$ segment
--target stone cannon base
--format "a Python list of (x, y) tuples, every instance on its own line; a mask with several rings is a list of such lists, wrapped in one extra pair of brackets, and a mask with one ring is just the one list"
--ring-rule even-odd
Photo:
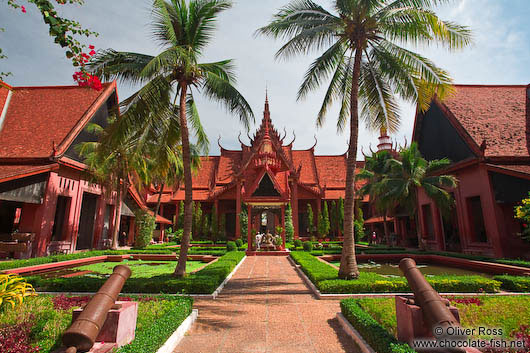
[[(138, 302), (121, 301), (117, 301), (115, 305), (120, 307), (115, 309), (114, 308), (109, 311), (107, 318), (96, 340), (96, 344), (90, 352), (102, 352), (101, 350), (97, 351), (95, 349), (99, 346), (103, 345), (97, 343), (114, 343), (117, 348), (129, 344), (135, 337), (135, 333), (138, 311)], [(72, 322), (76, 319), (82, 311), (82, 309), (76, 309), (73, 312)]]

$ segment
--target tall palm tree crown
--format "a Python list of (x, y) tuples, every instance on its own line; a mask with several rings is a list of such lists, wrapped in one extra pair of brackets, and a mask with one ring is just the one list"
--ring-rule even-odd
[(150, 129), (157, 125), (165, 116), (173, 114), (173, 109), (177, 105), (180, 122), (180, 137), (172, 136), (173, 143), (181, 142), (185, 193), (183, 236), (178, 265), (174, 275), (184, 276), (192, 219), (192, 184), (190, 148), (188, 122), (195, 133), (198, 146), (207, 149), (208, 141), (201, 124), (193, 95), (194, 91), (200, 92), (207, 97), (224, 105), (228, 111), (237, 115), (247, 129), (254, 116), (247, 102), (234, 86), (236, 81), (232, 61), (226, 60), (209, 63), (200, 63), (201, 55), (207, 45), (211, 42), (218, 14), (231, 7), (231, 2), (226, 0), (154, 0), (153, 5), (152, 36), (161, 46), (162, 52), (156, 56), (127, 52), (117, 52), (111, 49), (98, 53), (89, 68), (105, 79), (117, 79), (135, 84), (143, 84), (142, 88), (122, 103), (122, 128), (116, 133), (116, 141), (120, 139), (120, 131)]
[(341, 105), (336, 127), (342, 132), (349, 122), (350, 137), (347, 158), (344, 233), (344, 243), (339, 274), (340, 278), (357, 278), (358, 272), (354, 249), (353, 221), (355, 168), (357, 152), (359, 113), (369, 128), (385, 127), (389, 132), (395, 132), (399, 125), (399, 113), (395, 95), (409, 101), (418, 102), (421, 108), (426, 108), (435, 92), (441, 99), (450, 92), (450, 76), (426, 58), (404, 47), (404, 45), (427, 45), (439, 43), (450, 49), (462, 48), (471, 42), (470, 33), (467, 28), (451, 22), (440, 20), (433, 10), (436, 5), (451, 2), (447, 0), (332, 0), (334, 13), (311, 0), (294, 0), (279, 10), (269, 25), (259, 29), (258, 33), (286, 40), (276, 56), (286, 58), (315, 51), (324, 51), (311, 65), (306, 73), (298, 92), (298, 99), (306, 97), (308, 93), (315, 90), (329, 80), (329, 85), (317, 118), (317, 126), (323, 125), (328, 108), (336, 101)]

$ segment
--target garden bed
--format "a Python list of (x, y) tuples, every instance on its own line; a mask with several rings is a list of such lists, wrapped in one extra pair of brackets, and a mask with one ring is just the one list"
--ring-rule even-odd
[[(291, 256), (305, 274), (321, 293), (326, 294), (347, 294), (370, 293), (409, 293), (411, 291), (405, 278), (389, 278), (378, 274), (365, 272), (361, 271), (359, 279), (355, 280), (344, 280), (338, 279), (338, 270), (330, 265), (321, 261), (307, 252), (292, 252)], [(492, 293), (499, 291), (502, 285), (502, 289), (511, 290), (503, 284), (505, 283), (498, 280), (479, 276), (430, 276), (426, 279), (433, 287), (436, 290), (441, 293), (479, 293), (481, 292)], [(520, 279), (524, 279), (527, 277), (515, 277)]]
[[(142, 293), (189, 294), (212, 294), (244, 257), (244, 252), (230, 252), (196, 272), (189, 274), (184, 278), (176, 278), (172, 276), (174, 270), (176, 266), (176, 262), (162, 266), (144, 266), (143, 271), (135, 271), (134, 266), (130, 266), (134, 274), (125, 282), (122, 292), (127, 293)], [(96, 292), (108, 277), (104, 274), (87, 273), (80, 276), (71, 277), (47, 278), (40, 276), (31, 276), (26, 278), (38, 291), (53, 292)], [(80, 272), (94, 268), (104, 267), (108, 270), (116, 265), (115, 263), (102, 263), (79, 268)]]
[[(62, 334), (71, 323), (72, 311), (76, 308), (87, 303), (90, 297), (79, 297), (41, 295), (34, 297), (29, 297), (14, 309), (5, 309), (0, 316), (0, 352), (16, 351), (20, 353), (39, 352), (49, 352), (61, 345), (60, 339)], [(139, 301), (136, 331), (136, 337), (131, 344), (121, 348), (118, 352), (134, 352), (153, 353), (157, 351), (192, 311), (193, 299), (188, 297), (172, 297), (168, 296), (146, 297), (132, 297), (122, 296), (117, 300), (130, 300)]]
[[(530, 321), (530, 296), (482, 296), (478, 298), (447, 297), (453, 306), (458, 307), (462, 328), (475, 328), (474, 335), (470, 335), (470, 339), (481, 339), (485, 340), (496, 339), (515, 340), (517, 336), (526, 339), (530, 345), (530, 331), (527, 325)], [(402, 352), (414, 352), (412, 348), (406, 344), (397, 341), (397, 324), (394, 298), (369, 298), (355, 299), (351, 298), (341, 301), (341, 312), (374, 350), (381, 353)], [(502, 328), (502, 334), (498, 336), (480, 335), (477, 327)]]

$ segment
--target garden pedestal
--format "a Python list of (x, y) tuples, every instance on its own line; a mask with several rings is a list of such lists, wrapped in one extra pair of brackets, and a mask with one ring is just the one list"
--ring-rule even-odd
[[(138, 312), (138, 302), (122, 301), (117, 301), (116, 304), (120, 308), (111, 309), (108, 314), (107, 318), (96, 340), (97, 343), (91, 351), (97, 352), (93, 349), (97, 349), (98, 343), (115, 343), (117, 347), (120, 347), (129, 344), (134, 339)], [(77, 318), (82, 311), (82, 309), (76, 309), (73, 313), (72, 323)]]

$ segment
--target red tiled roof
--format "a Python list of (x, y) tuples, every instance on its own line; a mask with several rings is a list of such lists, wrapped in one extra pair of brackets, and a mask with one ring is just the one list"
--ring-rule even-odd
[(326, 189), (324, 192), (324, 199), (329, 200), (335, 200), (340, 198), (344, 199), (345, 197), (345, 189), (331, 190)]
[(0, 135), (0, 158), (47, 158), (53, 154), (53, 146), (59, 146), (71, 133), (90, 110), (98, 98), (109, 93), (108, 90), (114, 87), (114, 83), (105, 83), (101, 92), (86, 87), (72, 86), (46, 87), (13, 87), (13, 93)]
[[(159, 194), (158, 192), (148, 196), (147, 199), (146, 203), (156, 203), (158, 202)], [(161, 198), (161, 203), (170, 203), (171, 201), (172, 195), (170, 194), (163, 194)]]
[(211, 156), (207, 157), (201, 157), (201, 166), (197, 172), (193, 172), (192, 178), (192, 182), (193, 188), (209, 188), (211, 179), (212, 181), (213, 174), (217, 166), (217, 163), (219, 159), (219, 156)]
[[(165, 224), (172, 224), (173, 222), (165, 218), (160, 215), (157, 214), (155, 220), (156, 223)], [(155, 213), (151, 210), (147, 209), (147, 213), (149, 213), (152, 217), (154, 214)]]
[(488, 157), (495, 156), (529, 156), (530, 142), (526, 133), (528, 116), (527, 107), (527, 86), (489, 86), (467, 85), (455, 85), (455, 94), (447, 99), (443, 103), (452, 113), (478, 146), (485, 140), (487, 147), (484, 154)]
[(230, 183), (233, 179), (234, 174), (238, 171), (236, 169), (241, 161), (242, 153), (241, 151), (229, 151), (223, 150), (220, 157), (219, 162), (217, 178), (216, 182), (224, 184)]
[(0, 165), (0, 182), (5, 182), (11, 180), (33, 175), (39, 174), (58, 168), (58, 163), (51, 163), (53, 164), (41, 165)]
[[(208, 199), (209, 195), (209, 191), (207, 190), (193, 190), (192, 194), (193, 196), (193, 200), (200, 201), (204, 201)], [(172, 200), (175, 201), (183, 201), (185, 198), (185, 194), (184, 189), (180, 189), (173, 195)]]
[(313, 150), (293, 150), (292, 153), (293, 158), (293, 162), (295, 169), (298, 169), (301, 163), (302, 167), (300, 172), (300, 176), (299, 181), (304, 184), (318, 184), (318, 181), (313, 161), (315, 156)]
[(345, 155), (341, 156), (315, 156), (315, 160), (321, 185), (328, 187), (345, 187), (346, 171), (346, 156)]

